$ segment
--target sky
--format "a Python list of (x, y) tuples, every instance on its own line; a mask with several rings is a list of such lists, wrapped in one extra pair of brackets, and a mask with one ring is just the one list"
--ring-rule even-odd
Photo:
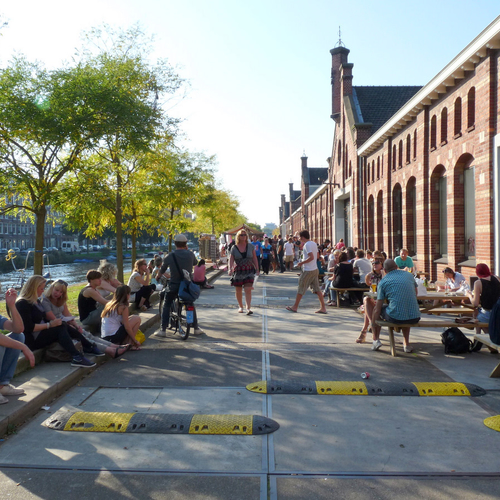
[(334, 123), (331, 119), (331, 50), (338, 44), (340, 26), (342, 43), (350, 50), (349, 62), (353, 63), (353, 85), (425, 85), (500, 14), (499, 0), (422, 0), (418, 2), (358, 0), (343, 1), (333, 0), (87, 0), (81, 3), (62, 0), (26, 0), (15, 2), (0, 1), (0, 17), (9, 24), (0, 31), (0, 65), (5, 68), (13, 54), (24, 54), (31, 60), (38, 60), (53, 69), (70, 60), (81, 43), (81, 32), (104, 23), (125, 28), (139, 23), (143, 30), (156, 36), (153, 58), (166, 58), (189, 83), (186, 95), (169, 103), (168, 113), (182, 120), (185, 148), (217, 156), (217, 177), (223, 187), (239, 198), (241, 211), (249, 221), (264, 225), (269, 222), (278, 223), (281, 194), (288, 194), (290, 182), (300, 190), (300, 159), (305, 152), (310, 167), (326, 167), (333, 145)]

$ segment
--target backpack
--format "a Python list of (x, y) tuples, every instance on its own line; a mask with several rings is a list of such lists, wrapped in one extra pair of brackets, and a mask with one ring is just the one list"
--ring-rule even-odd
[(490, 313), (489, 326), (488, 330), (491, 341), (496, 344), (500, 344), (500, 298), (495, 304), (492, 309)]
[(182, 273), (176, 258), (175, 254), (172, 254), (174, 262), (180, 274), (184, 274), (184, 280), (180, 284), (179, 288), (178, 293), (179, 298), (183, 301), (189, 302), (193, 302), (199, 298), (201, 291), (199, 285), (195, 284), (192, 280), (189, 272), (184, 269)]
[(445, 354), (461, 354), (465, 353), (470, 352), (472, 343), (464, 334), (461, 330), (456, 327), (451, 327), (446, 330), (441, 334), (442, 342), (445, 347)]

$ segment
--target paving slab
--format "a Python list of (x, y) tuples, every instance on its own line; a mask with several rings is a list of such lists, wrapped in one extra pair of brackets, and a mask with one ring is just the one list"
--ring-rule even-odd
[(258, 476), (185, 474), (179, 475), (162, 474), (97, 472), (92, 471), (86, 472), (39, 470), (0, 469), (0, 489), (3, 498), (14, 498), (18, 500), (49, 499), (82, 500), (104, 498), (111, 500), (153, 498), (157, 499), (164, 498), (171, 500), (205, 500), (209, 498), (216, 498), (222, 500), (254, 500), (260, 496), (261, 490), (267, 491), (267, 478)]
[(112, 470), (128, 470), (198, 471), (262, 473), (267, 466), (266, 457), (263, 453), (263, 442), (267, 436), (189, 435), (104, 433), (88, 432), (54, 431), (43, 426), (42, 422), (57, 410), (159, 413), (246, 414), (262, 414), (262, 396), (252, 394), (247, 391), (232, 389), (213, 389), (209, 391), (203, 388), (187, 390), (183, 388), (107, 389), (85, 388), (60, 399), (50, 412), (41, 413), (19, 431), (15, 439), (8, 440), (0, 448), (0, 464), (52, 467), (106, 468)]
[[(316, 478), (279, 477), (275, 479), (278, 499), (296, 500), (310, 498), (321, 500), (373, 500), (392, 500), (409, 499), (444, 500), (452, 498), (458, 498), (462, 500), (490, 500), (497, 499), (500, 486), (500, 478), (388, 478), (371, 477), (366, 479), (353, 477), (347, 478), (324, 477)], [(273, 481), (270, 488), (273, 489)]]
[(405, 353), (397, 357), (393, 357), (388, 354), (373, 351), (367, 346), (359, 346), (355, 344), (337, 346), (325, 346), (319, 350), (284, 350), (277, 353), (270, 351), (271, 374), (273, 379), (282, 380), (337, 380), (362, 381), (361, 373), (368, 372), (372, 382), (449, 382), (453, 379), (427, 361), (425, 358)]
[(393, 397), (276, 395), (272, 397), (272, 418), (280, 423), (280, 431), (273, 434), (276, 471), (297, 473), (306, 472), (348, 472), (357, 471), (377, 473), (388, 472), (500, 472), (498, 453), (500, 434), (485, 427), (482, 421), (490, 415), (467, 397)]
[(197, 349), (187, 346), (183, 346), (178, 349), (168, 348), (162, 348), (162, 342), (151, 343), (140, 352), (131, 352), (119, 359), (117, 363), (107, 363), (82, 381), (81, 385), (97, 387), (141, 387), (152, 386), (156, 387), (175, 386), (204, 386), (211, 387), (216, 386), (245, 387), (251, 380), (259, 379), (262, 375), (261, 363), (262, 355), (260, 351), (236, 350), (217, 351), (204, 349)]

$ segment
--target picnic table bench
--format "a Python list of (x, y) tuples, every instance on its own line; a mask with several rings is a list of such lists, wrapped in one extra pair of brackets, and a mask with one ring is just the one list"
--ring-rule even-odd
[[(500, 351), (500, 345), (496, 344), (492, 342), (488, 335), (475, 334), (473, 339), (484, 344), (490, 347), (499, 351)], [(489, 377), (492, 378), (500, 378), (500, 362), (499, 362), (490, 374)]]
[(394, 330), (408, 327), (409, 328), (446, 328), (457, 327), (469, 329), (482, 328), (488, 328), (488, 323), (483, 322), (473, 323), (457, 323), (453, 320), (422, 319), (417, 324), (411, 324), (391, 323), (384, 320), (377, 320), (376, 322), (380, 327), (388, 327), (391, 352), (391, 356), (397, 356), (395, 347), (394, 334)]
[(345, 288), (331, 287), (330, 290), (333, 290), (337, 292), (337, 299), (336, 303), (338, 308), (340, 307), (340, 302), (338, 294), (343, 293), (350, 291), (362, 292), (366, 292), (368, 289), (364, 287), (353, 287)]
[(420, 311), (429, 315), (439, 315), (443, 314), (462, 315), (472, 316), (474, 310), (466, 307), (453, 307), (449, 308), (439, 307), (437, 308), (428, 309), (424, 309)]

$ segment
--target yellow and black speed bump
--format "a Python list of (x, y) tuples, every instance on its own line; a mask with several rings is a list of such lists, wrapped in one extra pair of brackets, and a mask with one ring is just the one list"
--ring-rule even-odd
[(246, 386), (248, 391), (265, 394), (300, 394), (323, 395), (347, 395), (370, 396), (482, 396), (487, 392), (478, 385), (449, 382), (416, 382), (412, 383), (384, 382), (379, 383), (366, 381), (306, 381), (302, 382), (288, 381), (260, 381)]
[(55, 430), (91, 432), (138, 433), (183, 434), (254, 435), (260, 435), (275, 432), (279, 427), (279, 423), (269, 418), (256, 415), (235, 415), (171, 414), (118, 413), (104, 412), (89, 412), (59, 411), (42, 423), (47, 427)]
[(500, 415), (496, 415), (498, 416), (493, 416), (488, 418), (484, 420), (484, 424), (488, 427), (496, 431), (500, 432)]

